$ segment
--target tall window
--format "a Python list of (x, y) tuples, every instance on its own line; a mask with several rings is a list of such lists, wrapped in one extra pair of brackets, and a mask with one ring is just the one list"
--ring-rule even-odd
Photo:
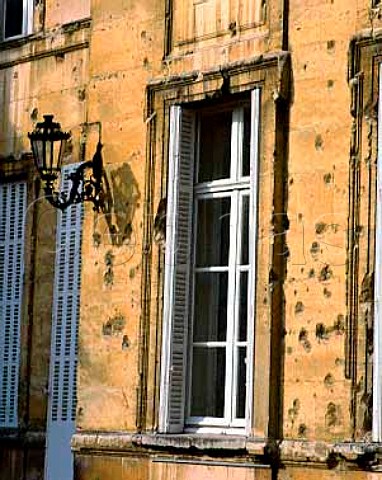
[(1, 32), (1, 39), (5, 40), (28, 34), (31, 30), (31, 24), (33, 4), (33, 0), (0, 0), (1, 11), (2, 15)]
[(203, 109), (194, 112), (175, 105), (171, 111), (166, 247), (165, 296), (160, 425), (162, 431), (181, 431), (185, 428), (200, 430), (207, 429), (243, 429), (248, 426), (251, 413), (251, 392), (253, 356), (254, 288), (256, 237), (257, 165), (260, 91), (256, 89), (252, 93), (253, 100), (220, 108)]

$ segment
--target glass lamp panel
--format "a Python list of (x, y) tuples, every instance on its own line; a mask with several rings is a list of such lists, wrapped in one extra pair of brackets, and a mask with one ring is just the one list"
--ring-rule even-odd
[(191, 391), (191, 416), (224, 417), (225, 393), (226, 359), (226, 351), (224, 347), (215, 347), (211, 348), (198, 346), (193, 348), (192, 386)]
[(200, 141), (198, 178), (198, 182), (205, 182), (228, 178), (230, 177), (231, 159), (231, 135), (232, 113), (231, 111), (203, 114), (200, 119)]
[(40, 171), (45, 169), (44, 166), (44, 143), (42, 140), (38, 140), (34, 139), (31, 143), (33, 152), (34, 160), (35, 160), (36, 168)]
[(194, 342), (221, 341), (225, 341), (226, 337), (227, 323), (227, 301), (228, 279), (228, 272), (199, 272), (195, 274), (195, 298), (194, 315), (193, 338)]
[(219, 266), (228, 266), (229, 248), (230, 216), (231, 206), (231, 201), (230, 197), (214, 198), (202, 199), (198, 201), (198, 210), (197, 231), (196, 236), (197, 240), (196, 245), (196, 267)]
[(53, 156), (53, 143), (51, 140), (47, 140), (45, 146), (46, 165), (46, 169), (48, 173), (51, 173), (54, 167), (53, 164), (54, 161)]

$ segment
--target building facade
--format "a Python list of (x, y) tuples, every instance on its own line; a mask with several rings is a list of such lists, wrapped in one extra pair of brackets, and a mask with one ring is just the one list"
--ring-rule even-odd
[[(382, 437), (382, 255), (382, 94), (382, 4), (375, 0), (254, 0), (206, 0), (100, 1), (4, 0), (0, 2), (0, 106), (2, 113), (0, 138), (0, 479), (90, 480), (165, 479), (299, 480), (332, 479), (373, 480), (380, 476)], [(79, 163), (91, 159), (98, 143), (102, 143), (104, 204), (98, 213), (87, 203), (56, 211), (44, 197), (44, 187), (35, 170), (27, 134), (45, 114), (52, 114), (71, 135), (64, 154), (61, 192), (70, 188), (70, 175)]]

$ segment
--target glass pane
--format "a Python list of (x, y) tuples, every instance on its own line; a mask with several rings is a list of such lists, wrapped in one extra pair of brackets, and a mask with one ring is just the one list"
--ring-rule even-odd
[(197, 240), (196, 249), (196, 267), (215, 266), (228, 266), (229, 244), (230, 214), (230, 197), (216, 198), (198, 200)]
[(6, 0), (5, 11), (5, 38), (13, 37), (22, 33), (23, 13), (23, 0)]
[(242, 217), (241, 226), (241, 260), (240, 264), (245, 265), (249, 264), (249, 197), (250, 196), (246, 195), (242, 197), (241, 208), (241, 219)]
[(250, 172), (250, 144), (251, 122), (251, 112), (249, 107), (244, 108), (244, 124), (243, 147), (242, 172), (242, 176), (249, 176)]
[(199, 162), (198, 182), (203, 182), (226, 178), (230, 178), (231, 146), (231, 133), (232, 111), (209, 114), (203, 114), (200, 119), (200, 139)]
[(193, 336), (194, 342), (217, 341), (225, 341), (226, 337), (227, 315), (227, 300), (228, 278), (228, 272), (200, 272), (195, 274), (194, 324), (193, 331)]
[(247, 327), (248, 297), (248, 272), (240, 272), (240, 285), (239, 290), (240, 294), (239, 301), (239, 313), (238, 320), (239, 318), (238, 339), (240, 341), (247, 341)]
[(236, 418), (245, 418), (245, 412), (246, 390), (246, 347), (238, 347), (238, 357), (237, 374), (236, 413)]
[(225, 367), (226, 361), (225, 348), (194, 347), (193, 352), (192, 384), (191, 399), (191, 416), (200, 416), (223, 417), (224, 413), (225, 379)]

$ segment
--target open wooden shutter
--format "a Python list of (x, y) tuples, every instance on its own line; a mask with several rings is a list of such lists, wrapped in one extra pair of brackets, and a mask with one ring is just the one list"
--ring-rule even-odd
[(182, 431), (184, 427), (185, 393), (188, 329), (190, 286), (190, 268), (192, 225), (192, 210), (194, 163), (194, 145), (195, 141), (194, 124), (194, 114), (177, 106), (172, 106), (170, 113), (170, 132), (166, 239), (163, 334), (161, 385), (160, 421), (160, 431), (176, 433)]
[(18, 392), (20, 357), (20, 330), (23, 288), (24, 260), (24, 244), (26, 205), (27, 200), (26, 195), (27, 190), (26, 182), (0, 185), (0, 427), (18, 427)]
[[(57, 224), (55, 274), (52, 327), (48, 420), (46, 460), (46, 480), (70, 480), (72, 476), (72, 457), (70, 444), (75, 428), (76, 392), (77, 346), (81, 275), (81, 253), (83, 208), (83, 204), (75, 204), (62, 211), (58, 211)], [(68, 191), (70, 182), (68, 176), (78, 165), (70, 165), (63, 169), (62, 191)]]
[(255, 289), (256, 281), (256, 276), (258, 224), (259, 168), (260, 119), (261, 97), (261, 90), (257, 88), (251, 91), (251, 125), (250, 148), (250, 211), (249, 236), (252, 240), (249, 255), (250, 270), (248, 298), (249, 298), (248, 307), (248, 340), (247, 365), (251, 366), (247, 371), (247, 393), (246, 430), (250, 434), (253, 418), (253, 367), (254, 363), (255, 307), (255, 301), (256, 293)]

